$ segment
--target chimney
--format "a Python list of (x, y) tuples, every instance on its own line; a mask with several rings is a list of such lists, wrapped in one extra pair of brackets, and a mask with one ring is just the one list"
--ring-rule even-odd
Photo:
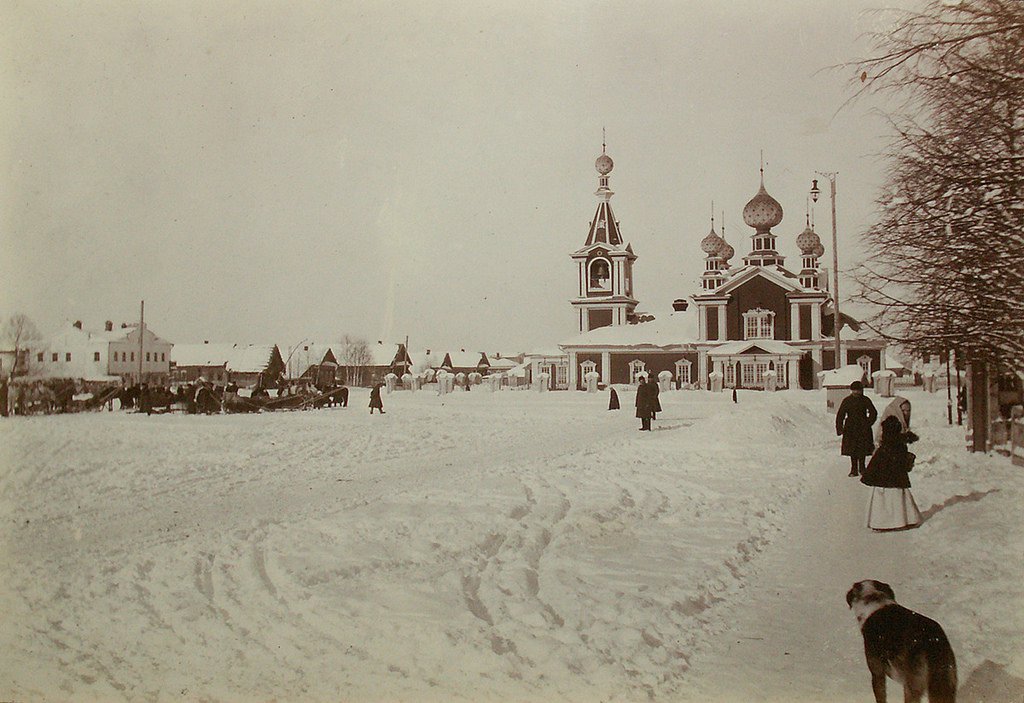
[(105, 331), (109, 332), (113, 330), (113, 322), (109, 320), (108, 319), (105, 323)]
[(675, 299), (672, 305), (674, 311), (681, 312), (686, 311), (688, 306), (688, 301), (685, 299)]
[(80, 330), (81, 330), (83, 324), (81, 320), (76, 320), (73, 324), (74, 327)]

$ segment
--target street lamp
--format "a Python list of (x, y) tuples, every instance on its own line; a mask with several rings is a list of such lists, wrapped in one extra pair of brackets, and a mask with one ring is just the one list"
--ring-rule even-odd
[[(835, 359), (834, 368), (838, 369), (841, 365), (841, 354), (840, 333), (842, 326), (842, 319), (840, 315), (838, 272), (837, 234), (836, 205), (836, 177), (838, 172), (825, 172), (815, 171), (819, 175), (829, 179), (830, 185), (832, 224), (833, 281), (834, 315), (834, 353)], [(817, 179), (813, 179), (810, 194), (813, 202), (817, 202), (820, 192)]]

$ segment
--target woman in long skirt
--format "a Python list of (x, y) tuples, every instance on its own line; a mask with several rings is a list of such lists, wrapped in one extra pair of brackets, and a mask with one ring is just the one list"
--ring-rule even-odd
[[(913, 469), (914, 456), (907, 448), (907, 442), (916, 439), (896, 415), (890, 415), (881, 422), (881, 435), (879, 445), (862, 476), (861, 482), (872, 487), (867, 514), (867, 527), (877, 531), (905, 529), (918, 526), (923, 519), (910, 490), (909, 472)], [(908, 407), (904, 420), (909, 424), (909, 401), (902, 399)]]

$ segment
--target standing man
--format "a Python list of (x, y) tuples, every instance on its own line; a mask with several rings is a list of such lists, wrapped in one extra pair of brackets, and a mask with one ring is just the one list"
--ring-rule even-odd
[(877, 418), (877, 411), (870, 399), (863, 395), (863, 383), (855, 380), (850, 386), (851, 393), (842, 401), (836, 416), (836, 434), (842, 437), (841, 455), (850, 456), (851, 464), (849, 476), (854, 477), (863, 472), (865, 467), (865, 458), (874, 452), (874, 444), (872, 434), (872, 426)]
[(653, 394), (650, 386), (651, 382), (645, 376), (641, 376), (639, 382), (636, 394), (636, 417), (641, 419), (641, 423), (640, 431), (651, 431), (651, 420), (654, 414)]

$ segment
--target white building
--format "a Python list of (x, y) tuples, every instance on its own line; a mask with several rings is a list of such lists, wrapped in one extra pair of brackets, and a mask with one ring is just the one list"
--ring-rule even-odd
[(140, 334), (138, 326), (123, 326), (116, 330), (108, 320), (103, 331), (85, 330), (80, 320), (67, 325), (45, 339), (28, 345), (28, 376), (40, 378), (67, 378), (91, 381), (119, 381), (134, 384), (140, 380), (153, 384), (166, 384), (168, 377), (172, 344), (160, 338), (147, 328), (143, 328), (140, 346)]

